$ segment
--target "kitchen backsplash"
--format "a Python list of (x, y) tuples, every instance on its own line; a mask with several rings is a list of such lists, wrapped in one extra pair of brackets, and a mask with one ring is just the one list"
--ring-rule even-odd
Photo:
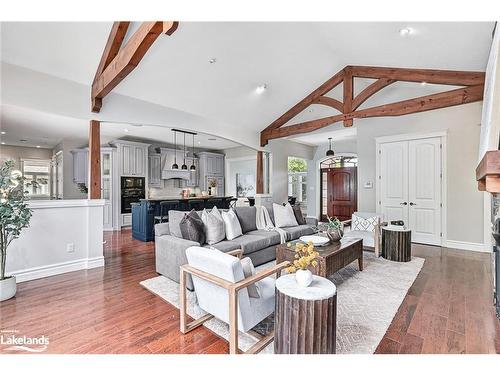
[[(180, 181), (176, 180), (163, 180), (164, 187), (160, 188), (150, 187), (148, 196), (149, 198), (162, 197), (172, 197), (181, 196), (182, 190), (187, 188), (180, 187), (184, 184)], [(191, 192), (199, 194), (201, 190), (198, 188), (189, 188)]]

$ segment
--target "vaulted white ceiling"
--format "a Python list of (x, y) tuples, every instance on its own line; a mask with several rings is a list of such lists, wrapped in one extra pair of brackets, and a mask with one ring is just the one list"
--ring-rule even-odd
[[(261, 130), (297, 102), (346, 65), (366, 65), (484, 71), (491, 42), (493, 22), (475, 23), (349, 23), (345, 22), (317, 23), (306, 22), (296, 23), (261, 23), (181, 22), (177, 31), (171, 36), (161, 35), (138, 66), (114, 91), (118, 93), (230, 124), (236, 133), (240, 127), (251, 127), (256, 130)], [(81, 83), (90, 86), (112, 23), (47, 23), (2, 23), (2, 38), (1, 57), (2, 61)], [(373, 104), (436, 92), (440, 87), (402, 84), (386, 88), (373, 99)], [(331, 110), (323, 106), (315, 106), (312, 112), (301, 114), (300, 120), (330, 115)], [(255, 87), (265, 83), (268, 88), (262, 95), (255, 94)], [(409, 36), (401, 36), (399, 30), (406, 27), (413, 29)], [(213, 58), (217, 59), (215, 63), (208, 62)], [(360, 82), (360, 87), (369, 83)]]

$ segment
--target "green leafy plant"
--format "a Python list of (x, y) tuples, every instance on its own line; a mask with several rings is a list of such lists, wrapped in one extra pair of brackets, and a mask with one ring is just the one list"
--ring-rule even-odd
[(0, 168), (0, 280), (6, 279), (5, 273), (7, 252), (7, 248), (13, 240), (19, 237), (22, 229), (28, 227), (32, 215), (32, 211), (28, 206), (29, 194), (24, 188), (25, 179), (20, 172), (13, 171), (14, 161), (8, 159)]
[(289, 173), (298, 172), (307, 172), (307, 164), (305, 160), (300, 158), (289, 157), (288, 160), (288, 171)]
[(328, 215), (327, 217), (328, 221), (326, 224), (327, 228), (330, 229), (343, 229), (343, 224), (337, 217), (331, 218)]

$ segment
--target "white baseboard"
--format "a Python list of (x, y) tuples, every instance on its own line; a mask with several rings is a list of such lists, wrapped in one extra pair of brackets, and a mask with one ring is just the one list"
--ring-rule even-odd
[(65, 262), (55, 264), (16, 271), (9, 273), (15, 276), (17, 283), (32, 280), (47, 277), (80, 270), (96, 268), (104, 266), (104, 257), (88, 258)]
[(444, 246), (448, 248), (450, 248), (462, 250), (467, 250), (481, 252), (490, 252), (490, 251), (484, 244), (478, 243), (467, 242), (463, 241), (447, 240)]

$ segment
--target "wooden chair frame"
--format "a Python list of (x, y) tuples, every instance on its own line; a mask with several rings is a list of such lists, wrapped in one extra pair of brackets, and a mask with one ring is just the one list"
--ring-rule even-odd
[[(187, 274), (194, 276), (210, 282), (227, 290), (229, 294), (229, 324), (230, 328), (229, 345), (229, 354), (235, 354), (241, 353), (246, 354), (254, 354), (258, 353), (274, 340), (274, 330), (265, 336), (263, 336), (255, 332), (249, 331), (250, 334), (260, 340), (244, 353), (238, 349), (238, 314), (237, 305), (238, 291), (251, 285), (264, 278), (275, 274), (280, 275), (282, 270), (290, 264), (286, 261), (258, 273), (239, 282), (233, 283), (193, 267), (187, 264), (180, 267), (180, 331), (185, 334), (193, 330), (214, 317), (212, 314), (206, 314), (199, 318), (193, 321), (188, 323), (186, 286)], [(232, 251), (226, 253), (235, 256), (241, 259), (244, 251), (240, 249)]]

